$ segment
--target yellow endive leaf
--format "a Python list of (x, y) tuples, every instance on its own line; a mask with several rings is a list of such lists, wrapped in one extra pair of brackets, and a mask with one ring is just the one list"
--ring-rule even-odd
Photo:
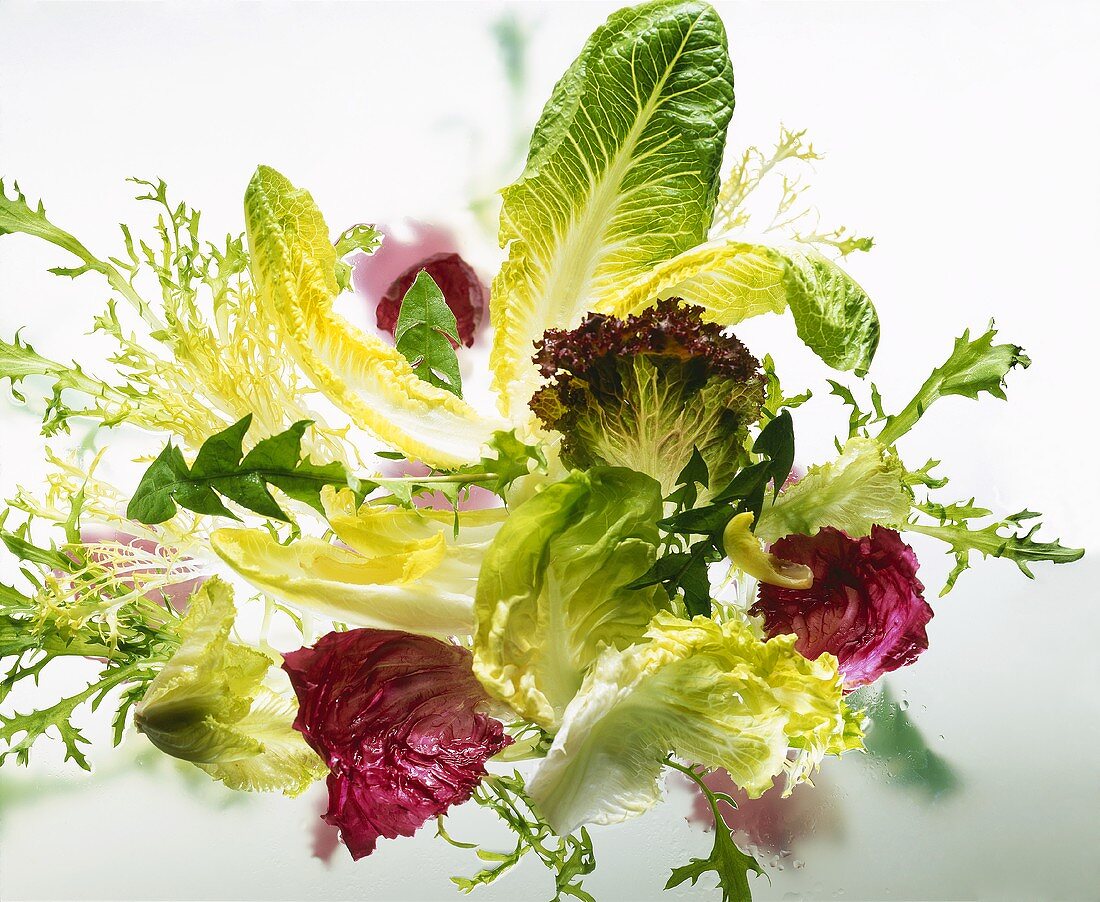
[(419, 378), (401, 353), (380, 339), (362, 332), (332, 310), (337, 291), (336, 256), (325, 221), (309, 193), (296, 187), (271, 167), (260, 166), (253, 177), (245, 194), (245, 215), (254, 279), (268, 318), (276, 325), (292, 355), (320, 390), (358, 424), (410, 457), (438, 467), (454, 467), (479, 459), (481, 447), (502, 424), (484, 417), (460, 398)]
[(744, 512), (734, 516), (726, 526), (723, 535), (723, 543), (725, 551), (732, 564), (760, 582), (791, 589), (809, 589), (813, 583), (813, 571), (805, 565), (784, 560), (764, 550), (759, 539), (751, 532), (754, 516), (751, 512)]
[(307, 610), (357, 626), (399, 630), (433, 636), (465, 635), (473, 631), (473, 589), (478, 569), (448, 558), (444, 534), (407, 552), (367, 557), (346, 548), (311, 538), (303, 538), (285, 547), (262, 529), (219, 529), (211, 535), (211, 547), (235, 572), (259, 590), (295, 608)]

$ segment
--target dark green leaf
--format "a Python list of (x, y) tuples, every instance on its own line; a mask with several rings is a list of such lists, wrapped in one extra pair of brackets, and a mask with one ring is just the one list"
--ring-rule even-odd
[(245, 456), (242, 443), (252, 420), (248, 416), (205, 441), (190, 469), (177, 447), (169, 443), (143, 476), (127, 509), (127, 517), (148, 524), (162, 523), (175, 515), (178, 506), (203, 515), (237, 517), (221, 501), (220, 495), (264, 517), (285, 521), (289, 519), (266, 488), (274, 485), (290, 497), (322, 511), (319, 498), (321, 489), (327, 485), (360, 487), (340, 463), (317, 464), (301, 456), (301, 440), (310, 421), (300, 421), (283, 432), (260, 441)]
[(460, 341), (455, 317), (438, 286), (429, 274), (422, 270), (403, 298), (395, 330), (396, 349), (404, 355), (421, 379), (451, 392), (462, 397), (461, 376), (455, 349)]
[(664, 889), (670, 889), (688, 881), (694, 886), (698, 879), (708, 873), (716, 874), (722, 895), (722, 902), (751, 902), (752, 897), (749, 882), (749, 873), (764, 874), (763, 870), (755, 859), (737, 847), (719, 809), (720, 800), (733, 805), (729, 796), (713, 793), (694, 768), (684, 767), (670, 761), (670, 765), (692, 779), (706, 798), (715, 820), (714, 843), (710, 854), (706, 859), (693, 858), (685, 865), (674, 869)]

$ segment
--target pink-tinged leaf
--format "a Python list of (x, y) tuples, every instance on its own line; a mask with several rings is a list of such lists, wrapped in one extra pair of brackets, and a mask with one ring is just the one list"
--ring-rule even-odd
[(929, 646), (925, 627), (934, 613), (923, 597), (923, 585), (916, 575), (918, 563), (915, 554), (894, 530), (874, 526), (870, 535), (854, 540), (841, 531), (827, 526), (813, 536), (791, 535), (772, 544), (771, 552), (784, 560), (806, 565), (813, 571), (813, 585), (807, 589), (791, 589), (761, 584), (753, 613), (764, 615), (767, 636), (797, 633), (796, 650), (811, 659), (826, 651), (837, 656), (847, 689), (871, 683), (883, 674), (913, 662)]
[(432, 638), (385, 630), (359, 629), (327, 634), (313, 646), (284, 655), (284, 665), (299, 700), (299, 711), (294, 725), (329, 765), (329, 807), (323, 819), (340, 828), (342, 839), (355, 859), (371, 854), (379, 837), (411, 836), (426, 820), (445, 813), (450, 806), (466, 801), (485, 774), (485, 761), (511, 742), (501, 723), (478, 710), (490, 701), (471, 670), (470, 651)]
[(487, 291), (474, 270), (456, 253), (439, 253), (418, 261), (403, 272), (390, 284), (376, 310), (377, 325), (380, 330), (394, 334), (402, 300), (420, 272), (425, 270), (439, 287), (448, 306), (456, 318), (459, 337), (466, 347), (472, 346), (485, 309)]

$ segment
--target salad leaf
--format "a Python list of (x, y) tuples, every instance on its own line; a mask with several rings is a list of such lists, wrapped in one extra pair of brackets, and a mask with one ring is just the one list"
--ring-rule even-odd
[(152, 682), (135, 712), (135, 726), (162, 752), (193, 763), (233, 789), (264, 791), (278, 789), (295, 796), (326, 773), (325, 765), (292, 727), (296, 709), (292, 695), (281, 695), (264, 682), (274, 661), (257, 649), (229, 640), (236, 614), (230, 586), (215, 577), (205, 581), (191, 599), (188, 611), (179, 628), (181, 645)]
[(842, 701), (842, 686), (835, 658), (827, 654), (811, 662), (794, 651), (795, 635), (760, 641), (747, 623), (739, 619), (720, 624), (701, 616), (689, 621), (658, 612), (645, 634), (649, 641), (623, 649), (605, 648), (566, 711), (554, 743), (529, 785), (530, 794), (541, 814), (558, 833), (566, 833), (585, 823), (612, 824), (645, 812), (660, 798), (659, 778), (669, 753), (728, 771), (732, 779), (754, 799), (772, 786), (772, 778), (786, 768), (788, 748), (798, 748), (803, 758), (789, 779), (804, 778), (825, 753), (836, 753), (851, 744), (844, 736), (848, 721)]
[(492, 286), (492, 322), (495, 332), (491, 362), (505, 411), (522, 417), (538, 378), (529, 363), (534, 341), (548, 328), (573, 328), (584, 313), (624, 283), (705, 239), (718, 191), (718, 173), (733, 105), (732, 75), (722, 23), (710, 5), (688, 0), (660, 0), (615, 12), (592, 36), (555, 88), (533, 132), (526, 168), (518, 181), (503, 191), (500, 239), (509, 256)]
[(304, 537), (285, 547), (263, 529), (220, 529), (211, 536), (211, 547), (229, 566), (253, 586), (295, 608), (309, 610), (353, 625), (395, 629), (431, 636), (469, 635), (472, 630), (474, 591), (482, 558), (504, 515), (502, 510), (460, 512), (457, 538), (453, 530), (453, 514), (367, 505), (357, 511), (352, 491), (325, 495), (324, 504), (334, 530), (347, 547)]
[(622, 317), (639, 313), (657, 300), (677, 297), (702, 308), (705, 320), (729, 327), (758, 314), (791, 311), (799, 337), (826, 363), (837, 370), (853, 370), (861, 376), (868, 370), (879, 340), (879, 323), (874, 306), (863, 290), (839, 266), (811, 249), (765, 247), (723, 237), (691, 249), (653, 268), (615, 295), (604, 300), (597, 309)]
[(728, 794), (711, 791), (694, 767), (684, 767), (671, 760), (667, 763), (693, 780), (704, 795), (714, 817), (715, 831), (714, 844), (710, 855), (706, 859), (692, 858), (688, 864), (674, 868), (665, 886), (666, 891), (690, 880), (692, 887), (703, 874), (712, 872), (717, 876), (723, 902), (748, 902), (751, 898), (748, 876), (750, 871), (763, 876), (764, 871), (755, 858), (739, 849), (733, 840), (732, 833), (721, 814), (718, 803), (723, 802), (736, 809), (736, 804)]
[(567, 895), (585, 902), (595, 902), (595, 898), (583, 889), (582, 880), (595, 869), (595, 856), (589, 832), (583, 828), (577, 834), (559, 837), (535, 812), (520, 772), (514, 771), (512, 775), (488, 775), (474, 791), (473, 800), (480, 806), (493, 812), (515, 836), (515, 846), (510, 852), (502, 853), (453, 840), (439, 823), (438, 834), (451, 844), (461, 848), (476, 848), (478, 857), (487, 865), (471, 877), (451, 877), (452, 882), (464, 893), (492, 883), (518, 863), (526, 855), (533, 852), (543, 865), (554, 872), (556, 898)]
[(421, 270), (403, 298), (395, 329), (396, 349), (403, 354), (420, 377), (431, 384), (447, 390), (458, 397), (462, 398), (461, 377), (455, 347), (459, 342), (456, 319), (438, 286), (426, 270)]
[(162, 523), (175, 515), (178, 505), (199, 514), (225, 516), (238, 519), (219, 499), (223, 496), (260, 515), (282, 521), (290, 520), (271, 495), (266, 486), (273, 485), (290, 497), (321, 511), (320, 491), (326, 485), (345, 485), (354, 479), (339, 462), (321, 465), (301, 457), (300, 444), (310, 421), (300, 421), (284, 432), (261, 440), (245, 455), (242, 445), (252, 420), (250, 413), (233, 425), (209, 438), (202, 446), (193, 464), (189, 468), (179, 448), (170, 442), (145, 472), (127, 508), (127, 517), (148, 524)]
[(899, 414), (887, 418), (886, 424), (877, 437), (882, 445), (892, 445), (912, 428), (932, 403), (943, 397), (954, 395), (975, 399), (983, 392), (1005, 401), (1005, 379), (1008, 373), (1017, 366), (1027, 368), (1031, 361), (1019, 346), (1009, 344), (993, 345), (996, 329), (991, 326), (985, 333), (972, 341), (968, 329), (956, 339), (951, 354), (946, 362), (934, 370), (914, 397)]
[(756, 536), (768, 543), (791, 533), (813, 535), (824, 526), (832, 526), (855, 538), (868, 535), (873, 525), (894, 526), (904, 523), (909, 514), (912, 496), (905, 482), (906, 471), (899, 459), (876, 441), (857, 437), (848, 440), (837, 459), (829, 463), (811, 467), (802, 479), (785, 489), (773, 503), (765, 506), (755, 530)]
[(652, 615), (668, 601), (659, 586), (636, 591), (625, 587), (653, 563), (657, 542), (656, 520), (662, 511), (659, 486), (653, 479), (625, 468), (597, 468), (587, 472), (576, 471), (513, 509), (485, 556), (477, 586), (474, 670), (488, 691), (528, 719), (552, 730), (603, 646), (623, 647), (640, 638)]
[(789, 293), (793, 284), (787, 262), (778, 251), (763, 246), (727, 239), (719, 239), (692, 248), (659, 264), (633, 281), (619, 293), (606, 299), (599, 309), (620, 317), (640, 313), (656, 301), (674, 298), (702, 308), (704, 320), (729, 326), (763, 313), (781, 313), (787, 310)]
[(924, 512), (940, 516), (940, 523), (933, 525), (913, 520), (906, 524), (905, 529), (934, 537), (949, 544), (956, 562), (940, 595), (946, 595), (953, 587), (958, 578), (970, 565), (970, 553), (977, 551), (984, 557), (1005, 558), (1013, 561), (1028, 578), (1035, 578), (1029, 567), (1036, 562), (1069, 563), (1080, 559), (1084, 554), (1084, 549), (1063, 546), (1059, 541), (1042, 542), (1032, 538), (1043, 525), (1039, 521), (1029, 527), (1024, 525), (1042, 515), (1026, 510), (973, 529), (968, 521), (992, 516), (990, 510), (974, 506), (973, 499), (961, 505), (922, 505)]
[(372, 224), (357, 224), (344, 231), (334, 244), (335, 253), (337, 259), (335, 274), (340, 292), (352, 289), (353, 266), (343, 259), (356, 250), (369, 255), (375, 253), (382, 244), (383, 236)]
[(730, 519), (723, 532), (723, 546), (727, 556), (735, 567), (762, 583), (793, 589), (808, 589), (813, 583), (813, 573), (807, 566), (790, 562), (763, 550), (760, 540), (751, 530), (754, 515), (750, 512), (743, 512)]
[(285, 177), (269, 167), (260, 166), (245, 194), (245, 214), (253, 277), (268, 319), (277, 326), (290, 352), (323, 393), (357, 423), (412, 458), (440, 467), (457, 466), (477, 460), (482, 445), (499, 425), (481, 415), (454, 394), (420, 379), (402, 353), (381, 339), (358, 330), (333, 310), (333, 301), (339, 289), (335, 274), (335, 252), (322, 216), (308, 192), (294, 187)]
[(815, 251), (786, 249), (798, 281), (797, 287), (787, 295), (798, 334), (804, 343), (827, 364), (835, 369), (854, 372), (860, 376), (866, 375), (879, 343), (880, 329), (877, 313), (870, 299), (860, 286), (838, 265)]

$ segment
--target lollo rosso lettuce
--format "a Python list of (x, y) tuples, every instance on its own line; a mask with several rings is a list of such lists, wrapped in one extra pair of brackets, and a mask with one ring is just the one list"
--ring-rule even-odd
[(487, 690), (529, 720), (553, 730), (603, 645), (621, 648), (641, 638), (651, 617), (669, 602), (660, 585), (638, 590), (624, 588), (651, 567), (656, 555), (661, 499), (658, 484), (647, 476), (621, 468), (597, 468), (586, 473), (576, 471), (514, 508), (485, 555), (477, 588), (475, 612), (474, 670)]
[(711, 486), (724, 486), (745, 461), (747, 427), (758, 419), (764, 399), (764, 381), (759, 364), (742, 343), (716, 325), (702, 322), (699, 308), (670, 299), (624, 319), (593, 313), (573, 330), (548, 330), (538, 344), (535, 359), (544, 378), (553, 380), (534, 395), (530, 405), (544, 426), (562, 433), (561, 456), (568, 465), (583, 468), (599, 465), (626, 466), (654, 477), (667, 496), (697, 447), (708, 467)]
[(925, 627), (934, 614), (923, 597), (923, 585), (917, 577), (917, 556), (895, 531), (874, 525), (869, 535), (855, 540), (834, 527), (821, 528), (814, 536), (792, 535), (773, 543), (772, 549), (780, 558), (807, 566), (813, 573), (812, 587), (799, 589), (761, 583), (757, 602), (750, 611), (765, 617), (765, 631), (770, 637), (793, 633), (799, 637), (794, 647), (807, 657), (829, 652), (838, 658), (847, 689), (871, 683), (883, 674), (913, 662), (929, 646)]
[(490, 700), (471, 671), (470, 651), (440, 640), (389, 630), (358, 629), (327, 634), (313, 646), (284, 655), (284, 666), (300, 702), (294, 726), (328, 765), (329, 808), (323, 819), (339, 828), (353, 859), (371, 854), (379, 837), (411, 836), (427, 819), (444, 814), (451, 806), (468, 800), (485, 773), (485, 761), (512, 742), (500, 722), (482, 712)]

